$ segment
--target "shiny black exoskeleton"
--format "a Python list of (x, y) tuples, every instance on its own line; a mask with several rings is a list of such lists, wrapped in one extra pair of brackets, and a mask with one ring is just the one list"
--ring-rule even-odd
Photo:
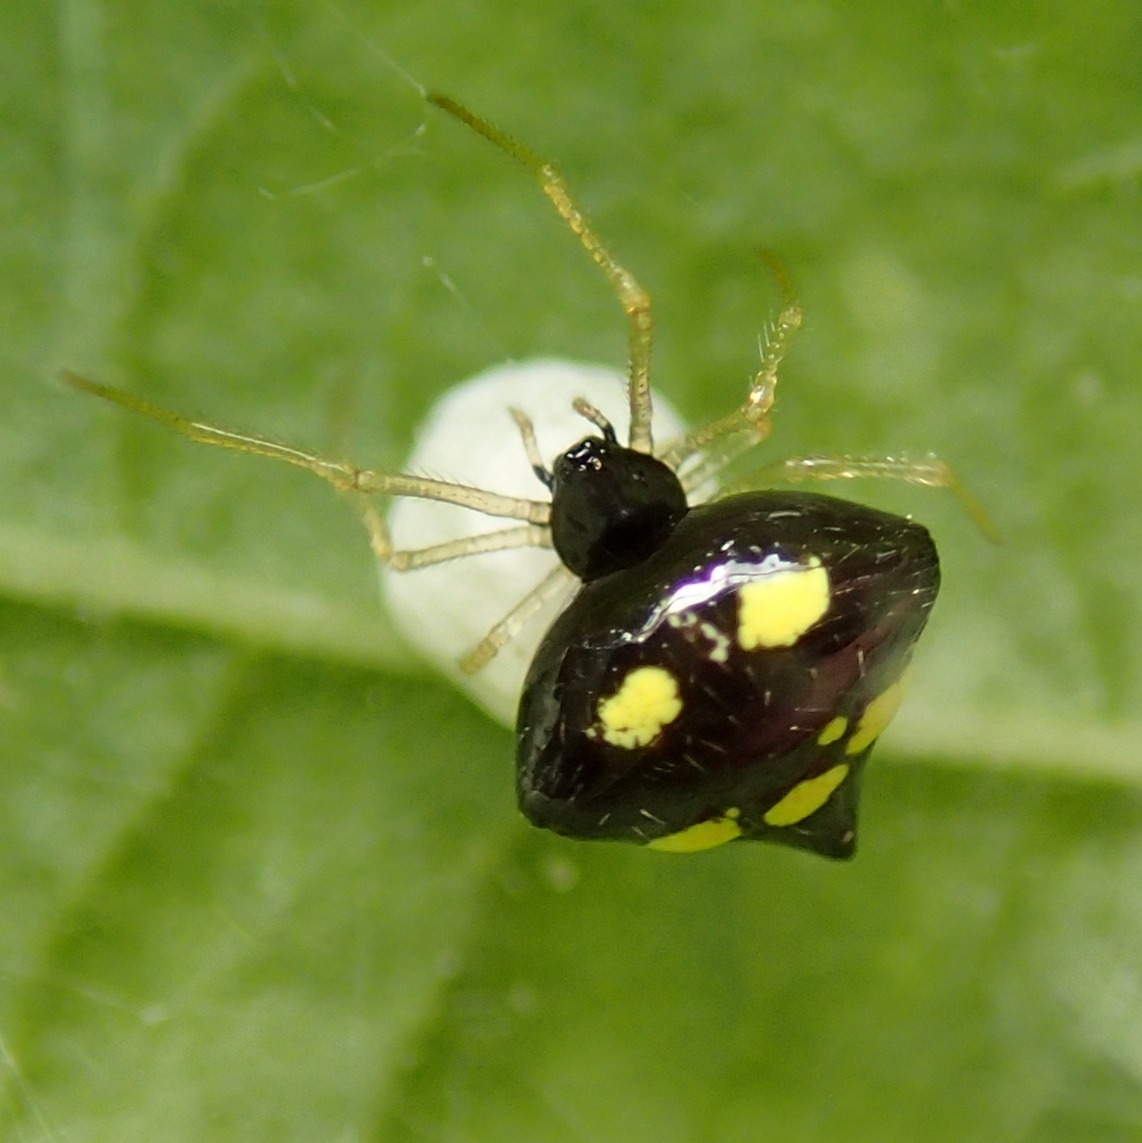
[[(893, 712), (903, 672), (937, 595), (940, 572), (935, 548), (924, 527), (902, 518), (838, 499), (801, 492), (759, 490), (684, 511), (646, 555), (588, 580), (546, 634), (528, 672), (518, 716), (517, 790), (522, 810), (533, 823), (575, 838), (627, 840), (687, 851), (735, 838), (768, 840), (842, 858), (853, 853), (860, 774), (876, 737)], [(745, 631), (747, 602), (759, 592), (761, 646)], [(631, 693), (615, 707), (607, 704), (626, 687)], [(773, 611), (790, 608), (788, 623)]]

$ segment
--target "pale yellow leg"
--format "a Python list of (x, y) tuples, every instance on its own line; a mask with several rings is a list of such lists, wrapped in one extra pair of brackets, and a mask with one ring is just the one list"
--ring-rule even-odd
[(805, 456), (789, 458), (760, 470), (764, 477), (788, 481), (813, 480), (882, 479), (898, 480), (926, 487), (949, 489), (983, 534), (993, 542), (1001, 542), (998, 530), (981, 504), (964, 486), (947, 463), (933, 457), (919, 459), (884, 457), (836, 457)]
[(554, 165), (544, 161), (530, 150), (448, 96), (430, 92), (428, 101), (466, 125), (520, 163), (536, 177), (542, 190), (612, 286), (626, 315), (628, 324), (628, 389), (631, 417), (629, 447), (644, 453), (653, 452), (651, 395), (649, 373), (653, 321), (649, 295), (630, 272), (613, 258), (575, 202), (563, 177)]
[[(764, 348), (761, 366), (754, 378), (744, 403), (729, 414), (705, 425), (669, 446), (659, 455), (661, 459), (676, 470), (695, 454), (706, 452), (708, 456), (699, 466), (705, 470), (701, 480), (708, 479), (742, 453), (767, 438), (771, 430), (770, 412), (774, 406), (779, 367), (803, 319), (803, 312), (797, 304), (789, 302), (781, 312)], [(741, 434), (739, 441), (731, 439)]]
[(488, 633), (459, 663), (465, 674), (474, 674), (489, 662), (522, 628), (526, 622), (538, 613), (563, 590), (576, 580), (567, 568), (560, 564), (556, 567), (503, 618)]
[(122, 390), (96, 382), (66, 371), (62, 378), (74, 387), (104, 399), (166, 426), (194, 442), (263, 456), (307, 469), (341, 491), (429, 499), (455, 504), (492, 516), (521, 519), (536, 525), (546, 524), (550, 516), (550, 503), (505, 496), (470, 486), (403, 474), (391, 474), (359, 467), (254, 435), (236, 432), (204, 422), (196, 421), (136, 397)]
[(395, 572), (406, 572), (469, 556), (526, 547), (552, 548), (550, 528), (539, 525), (528, 525), (465, 537), (417, 549), (397, 549), (392, 544), (386, 524), (373, 503), (367, 501), (359, 507), (361, 516), (369, 536), (371, 547), (377, 559)]

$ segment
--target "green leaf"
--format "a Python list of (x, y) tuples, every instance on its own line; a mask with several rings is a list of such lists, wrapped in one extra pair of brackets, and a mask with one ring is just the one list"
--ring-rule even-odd
[[(0, 1135), (17, 1140), (571, 1140), (1124, 1141), (1142, 1136), (1142, 652), (1142, 456), (1139, 12), (1128, 3), (944, 5), (453, 5), (449, 11), (346, 4), (11, 0), (0, 15), (0, 324), (5, 383), (0, 390), (0, 1077)], [(460, 98), (560, 164), (601, 231), (656, 299), (656, 384), (696, 420), (739, 400), (777, 299), (755, 247), (779, 251), (808, 315), (785, 368), (771, 457), (801, 453), (940, 453), (990, 508), (1005, 542), (991, 547), (949, 497), (910, 488), (854, 488), (852, 494), (924, 518), (941, 543), (946, 587), (917, 657), (914, 689), (866, 779), (860, 851), (853, 865), (738, 844), (692, 858), (569, 843), (525, 828), (513, 807), (511, 737), (417, 665), (380, 610), (371, 555), (351, 508), (302, 471), (194, 446), (58, 384), (65, 365), (199, 417), (393, 468), (434, 396), (503, 356), (556, 355), (621, 364), (626, 332), (613, 296), (524, 174), (426, 105), (398, 69)]]

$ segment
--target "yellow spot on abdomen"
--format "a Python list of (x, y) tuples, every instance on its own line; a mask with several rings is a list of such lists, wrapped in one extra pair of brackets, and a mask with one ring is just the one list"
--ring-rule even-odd
[(829, 606), (830, 586), (828, 574), (818, 558), (814, 557), (806, 565), (777, 567), (739, 588), (738, 644), (745, 650), (785, 647), (791, 646), (826, 614)]
[(837, 716), (828, 723), (820, 732), (817, 738), (817, 743), (822, 746), (831, 744), (842, 737), (848, 726), (848, 719), (843, 716)]
[(731, 808), (722, 816), (698, 823), (676, 833), (655, 839), (648, 843), (648, 848), (665, 852), (688, 853), (698, 852), (716, 847), (733, 840), (741, 835), (741, 829), (737, 821), (740, 811), (736, 808)]
[(862, 752), (874, 742), (895, 716), (902, 700), (907, 680), (907, 671), (867, 705), (857, 724), (854, 734), (845, 747), (846, 753), (852, 755)]
[(837, 788), (843, 783), (849, 772), (849, 765), (842, 763), (813, 778), (801, 782), (765, 813), (764, 820), (768, 825), (779, 827), (790, 826), (803, 820), (822, 807)]
[(668, 671), (658, 666), (643, 666), (630, 671), (623, 679), (616, 694), (598, 703), (598, 717), (603, 739), (611, 744), (628, 749), (647, 745), (657, 737), (664, 727), (677, 718), (683, 706), (675, 677)]

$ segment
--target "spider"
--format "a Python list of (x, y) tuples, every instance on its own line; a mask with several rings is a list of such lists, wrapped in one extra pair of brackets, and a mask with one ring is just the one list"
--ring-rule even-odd
[[(624, 840), (687, 853), (738, 839), (768, 840), (839, 858), (853, 853), (860, 773), (874, 742), (897, 708), (903, 676), (939, 588), (939, 560), (928, 532), (914, 521), (816, 493), (768, 489), (705, 497), (725, 468), (770, 435), (778, 371), (803, 317), (779, 265), (772, 263), (785, 299), (744, 400), (726, 415), (662, 445), (654, 441), (650, 371), (652, 323), (649, 294), (603, 244), (555, 167), (447, 95), (427, 94), (427, 100), (525, 167), (609, 283), (627, 319), (629, 431), (622, 442), (607, 415), (583, 396), (571, 402), (585, 435), (548, 463), (526, 410), (511, 407), (522, 454), (544, 495), (526, 498), (424, 476), (378, 471), (183, 416), (116, 388), (67, 372), (69, 384), (171, 428), (194, 442), (260, 455), (305, 468), (356, 500), (377, 558), (395, 574), (524, 546), (554, 550), (559, 562), (460, 660), (463, 673), (478, 673), (552, 600), (574, 587), (576, 592), (542, 638), (523, 685), (517, 716), (517, 791), (520, 807), (531, 822), (574, 838)], [(878, 477), (952, 489), (986, 531), (986, 518), (941, 460), (802, 456), (772, 466), (769, 474), (784, 480)], [(445, 502), (512, 524), (419, 548), (397, 547), (375, 503), (377, 496)]]

